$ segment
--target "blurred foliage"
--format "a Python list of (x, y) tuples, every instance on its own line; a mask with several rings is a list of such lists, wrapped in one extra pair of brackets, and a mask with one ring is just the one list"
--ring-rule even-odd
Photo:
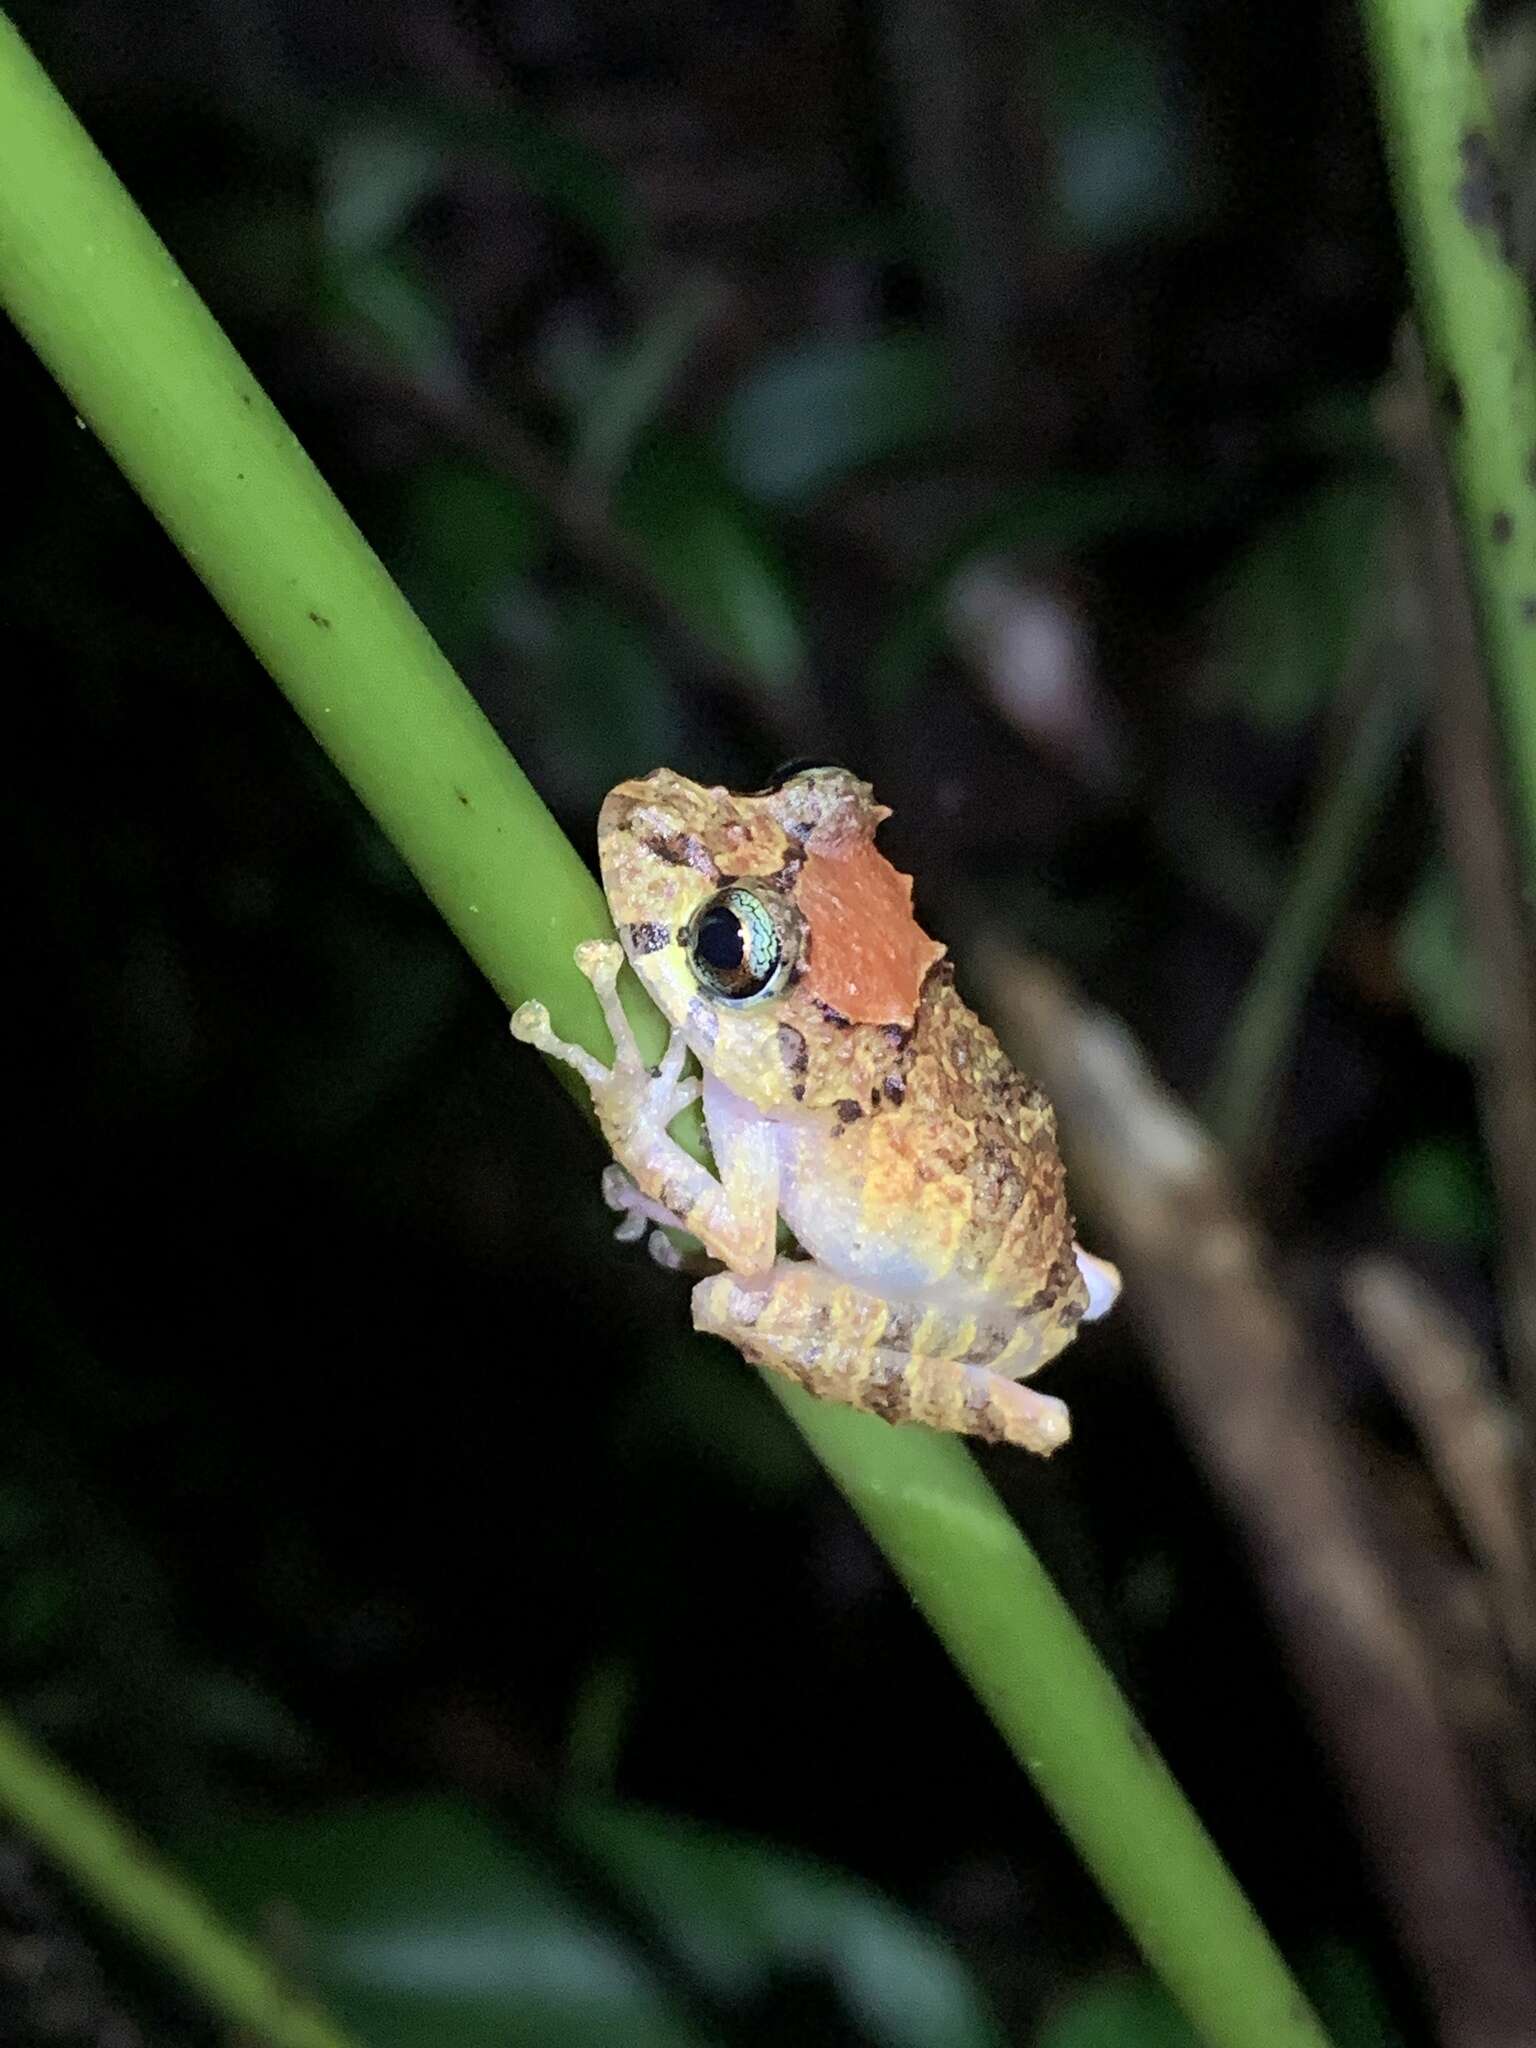
[(1227, 705), (1264, 728), (1295, 730), (1318, 718), (1335, 696), (1360, 633), (1380, 565), (1379, 536), (1390, 498), (1390, 477), (1385, 472), (1347, 476), (1314, 493), (1258, 537), (1236, 565), (1213, 621), (1213, 662), (1208, 688), (1212, 702)]
[(1198, 203), (1196, 170), (1187, 157), (1188, 141), (1170, 117), (1166, 23), (1149, 16), (1137, 19), (1092, 9), (1054, 17), (1044, 42), (1049, 84), (1045, 98), (1053, 145), (1058, 236), (1068, 247), (1089, 250), (1190, 226)]
[(1462, 914), (1451, 873), (1442, 859), (1428, 863), (1398, 927), (1398, 962), (1405, 981), (1429, 1035), (1450, 1052), (1468, 1059), (1477, 1049), (1479, 1037), (1479, 997), (1467, 953)]
[(1407, 1239), (1492, 1256), (1495, 1238), (1493, 1204), (1484, 1161), (1469, 1143), (1449, 1137), (1419, 1139), (1406, 1147), (1384, 1170), (1384, 1192), (1395, 1224)]
[(210, 1896), (254, 1926), (276, 1913), (292, 1963), (332, 2010), (376, 2048), (506, 2048), (511, 2042), (582, 2048), (620, 2039), (636, 2048), (694, 2048), (721, 2039), (805, 2038), (867, 2048), (998, 2048), (999, 2039), (961, 1971), (929, 1933), (849, 1879), (755, 1843), (635, 1810), (584, 1802), (523, 1822), (524, 1838), (460, 1807), (422, 1803), (333, 1814), (321, 1820), (224, 1826), (208, 1848), (185, 1859)]
[(637, 451), (615, 494), (616, 518), (646, 555), (661, 586), (684, 619), (750, 673), (761, 692), (780, 694), (796, 681), (804, 658), (799, 612), (784, 569), (771, 546), (735, 500), (726, 479), (706, 449), (680, 437), (658, 436)]
[(910, 457), (942, 444), (953, 429), (952, 393), (942, 355), (932, 338), (912, 333), (853, 342), (836, 340), (804, 345), (759, 364), (731, 395), (717, 427), (728, 473), (744, 492), (766, 506), (800, 510), (857, 471), (878, 462)]
[[(372, 2042), (1042, 2043), (1042, 2048), (1169, 2048), (1183, 2039), (1032, 1795), (750, 1373), (691, 1337), (676, 1281), (609, 1241), (596, 1153), (380, 842), (14, 337), (0, 338), (13, 488), (0, 506), (0, 565), (15, 693), (4, 824), (15, 873), (11, 1346), (0, 1402), (0, 1677), (30, 1722), (266, 1932)], [(581, 845), (611, 781), (660, 762), (756, 788), (788, 757), (848, 760), (894, 807), (886, 841), (965, 971), (964, 922), (976, 904), (1085, 979), (1192, 1099), (1206, 1087), (1336, 751), (1335, 717), (1387, 500), (1370, 414), (1401, 292), (1347, 0), (1234, 18), (1212, 6), (866, 7), (196, 6), (124, 25), (103, 0), (25, 1), (26, 32)], [(1344, 2048), (1428, 2039), (1229, 1528), (1161, 1404), (1128, 1316), (1058, 1367), (1079, 1422), (1070, 1460), (987, 1462), (1287, 1949), (1339, 1958), (1326, 2005)], [(1477, 1005), (1416, 759), (1391, 787), (1301, 1010), (1256, 1195), (1279, 1226), (1281, 1268), (1319, 1309), (1354, 1427), (1391, 1408), (1372, 1361), (1330, 1308), (1335, 1261), (1371, 1242), (1434, 1261), (1479, 1328), (1491, 1325), (1491, 1212), (1470, 1080)], [(157, 2042), (208, 2038), (128, 1974)], [(984, 636), (956, 625), (980, 572), (991, 608)]]

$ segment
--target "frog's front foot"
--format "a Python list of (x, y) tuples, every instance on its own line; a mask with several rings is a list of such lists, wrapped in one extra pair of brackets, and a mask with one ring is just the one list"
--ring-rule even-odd
[[(700, 1093), (699, 1079), (681, 1074), (688, 1050), (682, 1034), (674, 1029), (659, 1068), (647, 1068), (616, 990), (624, 955), (616, 944), (593, 940), (577, 947), (575, 961), (594, 988), (615, 1047), (612, 1065), (605, 1065), (584, 1048), (564, 1041), (554, 1033), (546, 1007), (535, 1000), (521, 1004), (510, 1020), (514, 1037), (568, 1064), (586, 1080), (598, 1119), (618, 1159), (603, 1172), (602, 1189), (605, 1203), (622, 1216), (615, 1235), (623, 1242), (635, 1242), (653, 1225), (649, 1249), (660, 1264), (675, 1268), (683, 1262), (664, 1230), (688, 1230), (680, 1210), (691, 1205), (688, 1175), (671, 1163), (680, 1156), (667, 1134), (669, 1125)], [(681, 1198), (675, 1207), (666, 1198), (670, 1184)]]
[(598, 1117), (616, 1153), (622, 1157), (626, 1149), (643, 1148), (661, 1138), (675, 1117), (698, 1097), (700, 1084), (696, 1077), (682, 1078), (688, 1047), (682, 1034), (674, 1028), (662, 1061), (654, 1073), (646, 1066), (617, 992), (617, 978), (624, 961), (619, 945), (593, 939), (576, 947), (576, 964), (592, 985), (614, 1044), (613, 1063), (608, 1067), (583, 1048), (556, 1037), (544, 1004), (533, 1001), (522, 1003), (511, 1018), (512, 1035), (549, 1056), (565, 1061), (587, 1082)]

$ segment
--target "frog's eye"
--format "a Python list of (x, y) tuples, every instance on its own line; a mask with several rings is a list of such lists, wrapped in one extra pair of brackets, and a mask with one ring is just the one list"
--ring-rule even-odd
[(703, 904), (686, 929), (685, 944), (689, 962), (701, 987), (717, 1001), (740, 1006), (781, 992), (799, 956), (803, 926), (798, 912), (780, 892), (739, 883), (720, 889)]

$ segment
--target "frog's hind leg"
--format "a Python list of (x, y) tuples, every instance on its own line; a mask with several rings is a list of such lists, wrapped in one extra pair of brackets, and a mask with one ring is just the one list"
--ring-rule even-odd
[(697, 1285), (692, 1296), (694, 1326), (732, 1342), (751, 1362), (795, 1380), (817, 1397), (866, 1409), (891, 1422), (919, 1422), (938, 1429), (1014, 1443), (1042, 1455), (1058, 1449), (1071, 1436), (1068, 1410), (1061, 1400), (1036, 1393), (993, 1367), (1005, 1361), (1009, 1372), (1029, 1371), (1042, 1360), (1022, 1356), (1024, 1342), (1016, 1328), (991, 1326), (973, 1316), (916, 1303), (892, 1302), (841, 1281), (813, 1262), (780, 1259), (762, 1283), (743, 1282), (728, 1272)]

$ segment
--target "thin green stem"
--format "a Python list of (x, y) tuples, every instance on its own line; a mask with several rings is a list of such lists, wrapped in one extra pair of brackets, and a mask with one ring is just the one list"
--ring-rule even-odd
[(1478, 61), (1482, 11), (1477, 0), (1363, 0), (1381, 120), (1429, 373), (1456, 493), (1462, 540), (1477, 601), (1484, 654), (1520, 791), (1528, 877), (1536, 881), (1536, 340), (1528, 289), (1511, 245), (1512, 212), (1489, 95)]
[[(1268, 1136), (1305, 998), (1356, 877), (1359, 858), (1412, 728), (1418, 705), (1398, 666), (1388, 660), (1380, 617), (1391, 605), (1391, 590), (1378, 578), (1360, 633), (1351, 716), (1338, 759), (1331, 763), (1308, 822), (1280, 904), (1221, 1049), (1206, 1104), (1209, 1124), (1239, 1171), (1252, 1164)], [(1394, 548), (1390, 574), (1399, 573)]]
[(199, 1895), (156, 1860), (148, 1848), (62, 1768), (33, 1745), (8, 1717), (0, 1712), (0, 1804), (118, 1924), (171, 1967), (207, 2004), (266, 2048), (357, 2048), (352, 2038), (283, 1982), (263, 1955), (218, 1920)]
[[(575, 942), (607, 926), (601, 900), (582, 866), (401, 597), (13, 32), (0, 29), (0, 298), (391, 838), (505, 999), (538, 992), (567, 1036), (606, 1048), (598, 1013), (570, 958)], [(1213, 2048), (1323, 2048), (1323, 2035), (1269, 1940), (1045, 1573), (958, 1442), (813, 1404), (788, 1392), (785, 1401), (1078, 1846), (1146, 1954)], [(52, 1844), (81, 1883), (115, 1906), (67, 1837)], [(0, 1752), (0, 1805), (17, 1800)]]

